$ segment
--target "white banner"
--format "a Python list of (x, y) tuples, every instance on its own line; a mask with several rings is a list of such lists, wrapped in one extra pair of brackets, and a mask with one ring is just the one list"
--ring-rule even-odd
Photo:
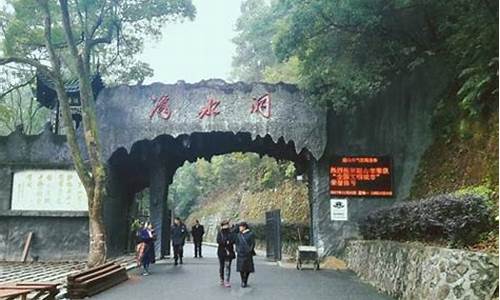
[(83, 186), (75, 171), (67, 170), (27, 170), (14, 173), (11, 209), (14, 210), (72, 211), (88, 211), (88, 204), (86, 194)]
[(331, 212), (331, 220), (334, 221), (347, 221), (348, 219), (348, 203), (347, 199), (332, 199), (330, 200)]

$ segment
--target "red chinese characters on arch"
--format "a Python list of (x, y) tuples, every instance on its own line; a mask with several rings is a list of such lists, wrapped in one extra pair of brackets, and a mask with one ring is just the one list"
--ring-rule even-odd
[(172, 113), (172, 112), (169, 107), (169, 96), (167, 95), (162, 95), (161, 97), (151, 96), (151, 100), (153, 100), (154, 104), (153, 108), (150, 113), (149, 116), (150, 120), (156, 115), (161, 118), (165, 120), (167, 120), (171, 117)]
[(265, 117), (266, 118), (270, 118), (271, 116), (271, 98), (270, 94), (266, 94), (258, 98), (253, 98), (254, 102), (251, 109), (251, 113), (258, 113)]
[(221, 112), (218, 110), (218, 106), (219, 106), (221, 101), (214, 98), (209, 98), (206, 105), (202, 107), (198, 115), (199, 118), (202, 119), (205, 117), (215, 116), (219, 114)]
[(366, 197), (393, 197), (392, 180), (392, 162), (391, 157), (387, 156), (335, 156), (330, 167), (330, 196), (337, 196)]

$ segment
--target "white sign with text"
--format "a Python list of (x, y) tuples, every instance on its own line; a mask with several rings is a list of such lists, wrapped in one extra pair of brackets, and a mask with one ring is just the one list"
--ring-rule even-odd
[(347, 221), (348, 219), (348, 203), (347, 199), (330, 199), (331, 215), (331, 220), (334, 221)]
[(80, 180), (75, 171), (69, 170), (26, 170), (14, 173), (11, 209), (13, 210), (74, 211), (88, 211), (88, 204), (85, 190)]

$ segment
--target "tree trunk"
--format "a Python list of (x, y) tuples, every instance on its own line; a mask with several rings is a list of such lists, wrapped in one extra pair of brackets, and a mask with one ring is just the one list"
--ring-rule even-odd
[(106, 243), (106, 235), (105, 226), (103, 220), (103, 209), (104, 187), (103, 182), (97, 182), (93, 192), (88, 194), (89, 200), (89, 246), (88, 267), (91, 268), (105, 263), (107, 250)]

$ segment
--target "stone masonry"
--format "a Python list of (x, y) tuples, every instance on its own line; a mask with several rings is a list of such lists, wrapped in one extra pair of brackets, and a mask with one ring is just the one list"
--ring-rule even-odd
[(498, 270), (499, 264), (498, 256), (483, 253), (452, 249), (427, 246), (417, 243), (403, 243), (379, 240), (380, 241), (349, 241), (345, 257), (349, 268), (364, 280), (381, 290), (398, 299), (458, 299), (481, 300), (492, 299), (498, 287), (499, 274)]

